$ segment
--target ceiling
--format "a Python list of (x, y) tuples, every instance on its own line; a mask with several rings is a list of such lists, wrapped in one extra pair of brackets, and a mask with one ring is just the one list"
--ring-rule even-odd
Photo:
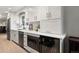
[(24, 7), (22, 6), (0, 6), (0, 13), (4, 13), (6, 11), (11, 10), (9, 11), (15, 12)]
[(8, 11), (11, 12), (16, 12), (24, 8), (34, 8), (36, 6), (0, 6), (0, 22), (3, 21), (5, 21), (7, 18)]
[(8, 10), (9, 11), (12, 12), (16, 12), (24, 7), (25, 6), (0, 6), (0, 21), (6, 19), (7, 15)]

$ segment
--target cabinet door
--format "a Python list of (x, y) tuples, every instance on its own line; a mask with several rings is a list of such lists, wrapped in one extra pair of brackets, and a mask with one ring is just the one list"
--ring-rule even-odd
[(11, 33), (11, 40), (12, 40), (17, 43), (18, 43), (18, 31), (16, 31), (12, 30)]
[(24, 33), (24, 46), (27, 46), (27, 33)]
[(37, 19), (40, 20), (45, 20), (46, 18), (46, 14), (48, 11), (48, 7), (46, 6), (41, 6), (39, 7), (38, 8), (38, 12), (37, 16), (38, 14)]
[(62, 7), (60, 6), (41, 6), (39, 7), (38, 8), (38, 20), (42, 20), (51, 19), (58, 19), (62, 17)]
[(15, 31), (14, 35), (15, 39), (15, 42), (18, 43), (19, 42), (18, 37), (18, 31)]
[(49, 6), (48, 9), (48, 13), (47, 14), (48, 18), (53, 19), (61, 18), (62, 16), (62, 7), (60, 6)]

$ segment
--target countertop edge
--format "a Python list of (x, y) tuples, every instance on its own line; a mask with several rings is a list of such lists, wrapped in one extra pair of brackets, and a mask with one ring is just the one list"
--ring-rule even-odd
[(34, 34), (47, 36), (52, 37), (58, 38), (63, 40), (66, 36), (66, 34), (60, 35), (56, 34), (44, 33), (33, 31), (27, 30), (23, 30), (13, 29), (9, 29), (11, 30), (20, 31), (28, 33), (30, 33)]

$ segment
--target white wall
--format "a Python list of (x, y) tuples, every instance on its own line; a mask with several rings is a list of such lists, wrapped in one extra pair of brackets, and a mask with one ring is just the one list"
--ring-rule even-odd
[(66, 24), (65, 29), (66, 27), (66, 31), (69, 36), (78, 36), (79, 38), (79, 6), (65, 6), (64, 9), (64, 19)]
[(40, 31), (46, 33), (44, 32), (48, 33), (51, 33), (59, 35), (60, 35), (64, 34), (62, 32), (61, 20), (60, 22), (61, 19), (57, 19), (59, 20), (45, 20), (47, 21), (44, 20), (40, 21)]

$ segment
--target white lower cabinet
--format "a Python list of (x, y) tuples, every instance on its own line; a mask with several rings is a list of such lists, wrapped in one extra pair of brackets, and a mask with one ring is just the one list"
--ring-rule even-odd
[(18, 31), (14, 30), (11, 30), (11, 40), (12, 40), (17, 43), (19, 43), (18, 36)]
[(26, 48), (27, 44), (27, 33), (24, 33), (24, 45)]

